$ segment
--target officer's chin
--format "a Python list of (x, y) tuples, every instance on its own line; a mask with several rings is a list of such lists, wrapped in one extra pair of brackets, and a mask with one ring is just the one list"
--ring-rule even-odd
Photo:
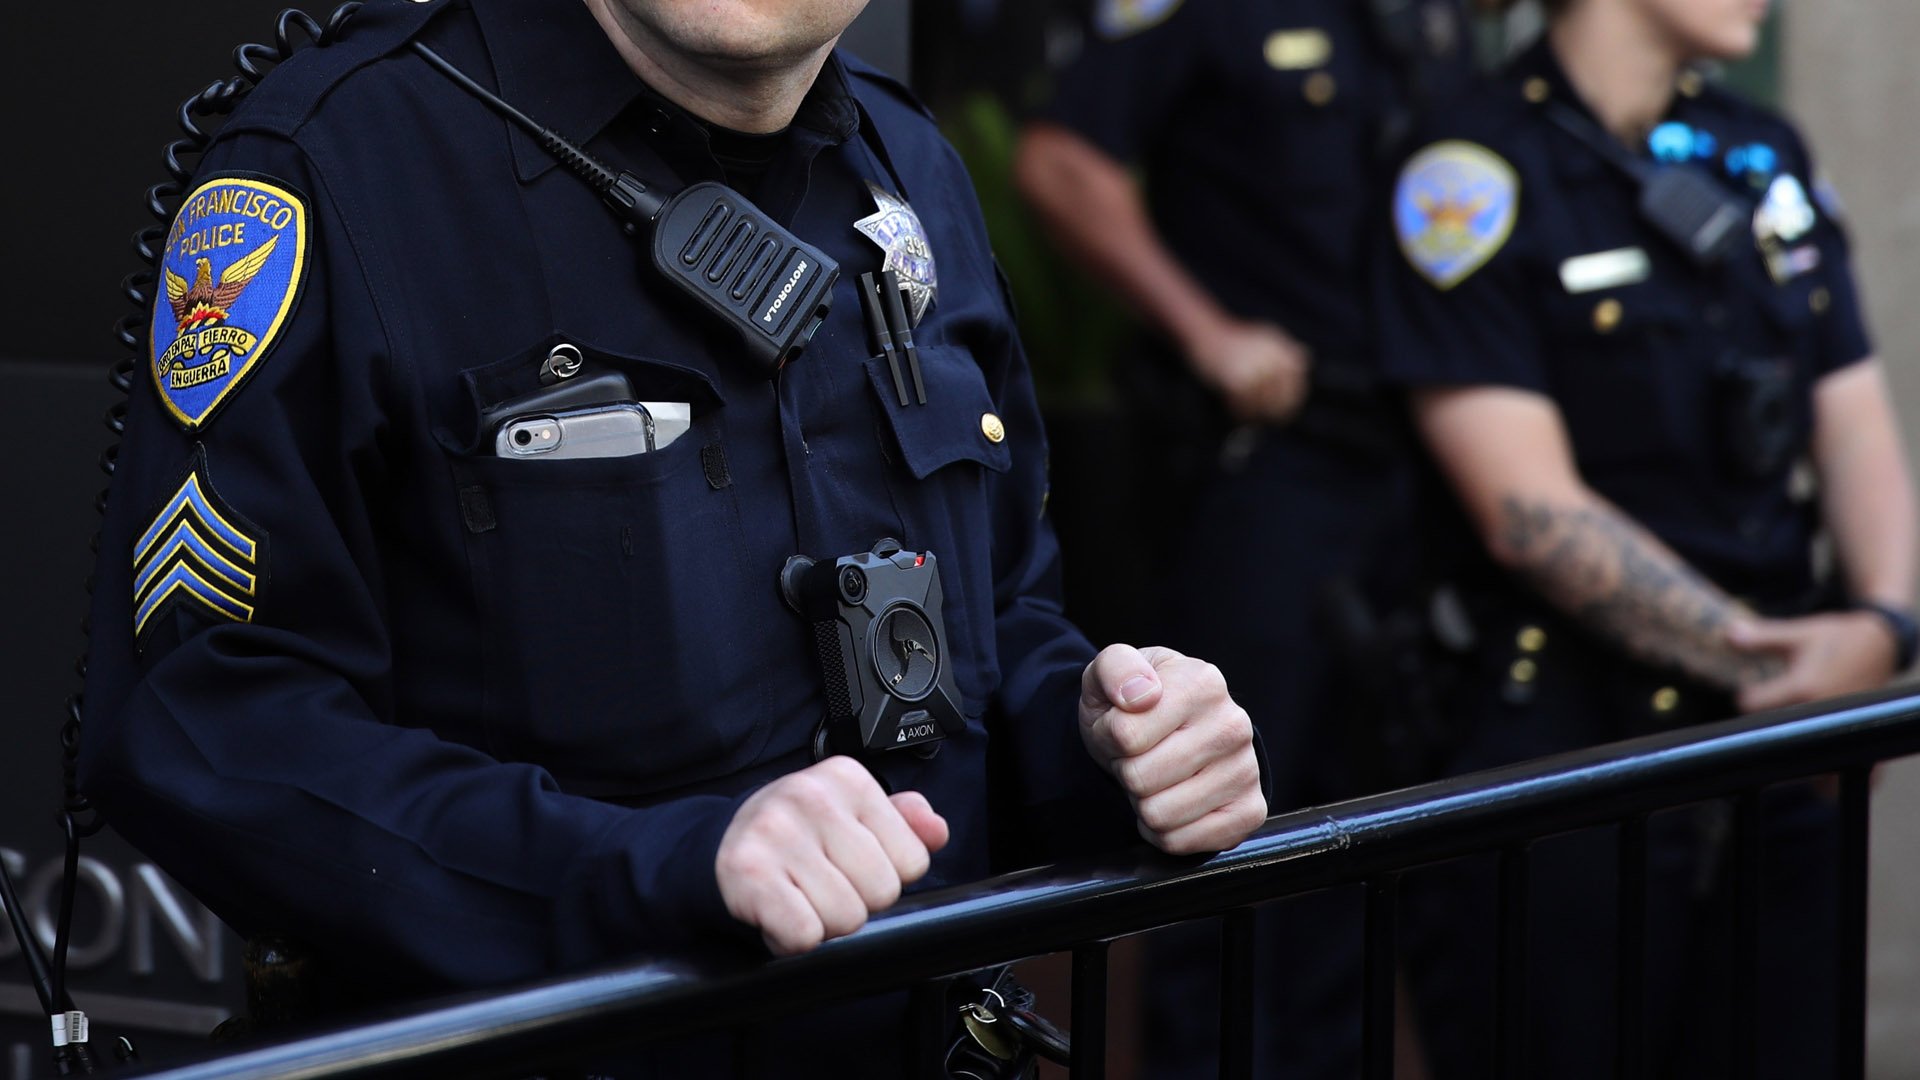
[(1727, 25), (1716, 27), (1710, 32), (1702, 34), (1690, 51), (1695, 59), (1723, 63), (1736, 63), (1750, 57), (1758, 48), (1761, 35), (1761, 21), (1764, 17), (1765, 7), (1763, 2), (1759, 7), (1759, 14), (1750, 19), (1744, 18), (1737, 22), (1729, 20)]

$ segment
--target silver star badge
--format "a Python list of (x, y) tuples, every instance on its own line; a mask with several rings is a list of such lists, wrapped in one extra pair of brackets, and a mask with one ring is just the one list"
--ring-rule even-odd
[(937, 296), (937, 275), (934, 257), (924, 228), (916, 213), (906, 201), (870, 183), (869, 188), (878, 209), (875, 213), (853, 223), (856, 229), (875, 243), (884, 253), (883, 270), (894, 270), (907, 293), (911, 320), (916, 327)]

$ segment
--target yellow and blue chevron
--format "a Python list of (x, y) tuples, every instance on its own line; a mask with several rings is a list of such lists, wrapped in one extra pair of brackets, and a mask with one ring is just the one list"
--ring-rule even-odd
[(135, 543), (133, 552), (135, 637), (142, 640), (158, 614), (177, 604), (190, 604), (218, 618), (239, 622), (251, 622), (257, 603), (263, 537), (218, 498), (208, 477), (204, 449), (196, 449), (192, 468)]

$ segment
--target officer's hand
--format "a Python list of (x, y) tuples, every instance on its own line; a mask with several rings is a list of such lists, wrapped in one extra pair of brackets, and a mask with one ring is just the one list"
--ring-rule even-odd
[(1225, 850), (1239, 843), (1264, 821), (1267, 814), (1249, 716), (1230, 698), (1224, 678), (1216, 667), (1166, 648), (1113, 645), (1102, 651), (1083, 673), (1079, 728), (1088, 751), (1130, 793), (1142, 836), (1161, 850), (1175, 854)]
[(1310, 355), (1304, 346), (1272, 323), (1229, 320), (1216, 325), (1187, 346), (1189, 362), (1201, 379), (1220, 393), (1237, 421), (1282, 423), (1294, 416), (1307, 397)]
[(715, 863), (716, 877), (728, 911), (733, 917), (759, 929), (768, 947), (779, 956), (800, 953), (861, 928), (870, 914), (887, 908), (899, 898), (903, 887), (926, 874), (932, 853), (946, 845), (949, 827), (917, 791), (888, 796), (869, 772), (851, 757), (836, 756), (768, 784), (744, 801), (722, 838)]
[(1753, 655), (1777, 657), (1778, 672), (1740, 689), (1739, 706), (1744, 713), (1803, 703), (1878, 687), (1893, 678), (1897, 647), (1891, 631), (1880, 617), (1869, 612), (1849, 611), (1786, 619), (1757, 619), (1734, 622), (1728, 629), (1728, 641), (1736, 648)]

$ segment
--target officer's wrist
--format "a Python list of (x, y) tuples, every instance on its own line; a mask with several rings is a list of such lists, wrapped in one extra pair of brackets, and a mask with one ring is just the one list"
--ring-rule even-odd
[(1910, 609), (1861, 598), (1850, 605), (1854, 610), (1874, 615), (1879, 619), (1891, 636), (1894, 646), (1894, 669), (1897, 674), (1911, 668), (1920, 650), (1920, 626)]
[(1233, 336), (1238, 322), (1224, 310), (1213, 306), (1196, 304), (1193, 309), (1174, 321), (1171, 336), (1190, 364), (1203, 368), (1222, 351), (1222, 344)]

